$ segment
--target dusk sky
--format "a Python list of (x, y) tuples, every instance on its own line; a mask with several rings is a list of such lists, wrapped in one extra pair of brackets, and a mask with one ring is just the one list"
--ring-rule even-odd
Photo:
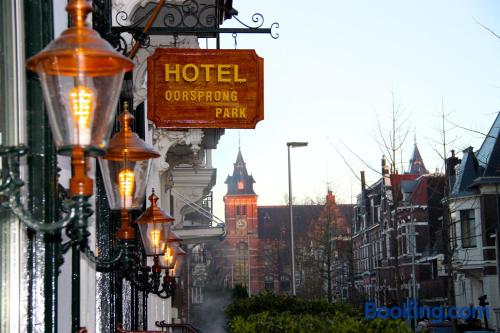
[[(237, 42), (238, 49), (254, 49), (265, 61), (265, 120), (259, 123), (255, 130), (227, 130), (214, 153), (213, 162), (218, 174), (214, 195), (215, 215), (224, 218), (222, 197), (226, 193), (225, 178), (232, 172), (238, 149), (238, 136), (241, 136), (241, 149), (249, 171), (254, 176), (259, 205), (285, 204), (285, 197), (288, 192), (286, 141), (309, 141), (309, 147), (292, 149), (293, 194), (299, 204), (307, 198), (316, 199), (325, 196), (328, 181), (339, 201), (347, 203), (359, 192), (360, 184), (335, 150), (334, 145), (342, 152), (355, 172), (366, 170), (368, 184), (379, 178), (349, 152), (345, 144), (375, 169), (379, 170), (382, 152), (377, 142), (378, 135), (377, 116), (384, 131), (389, 131), (393, 94), (397, 105), (407, 118), (406, 127), (410, 132), (403, 149), (402, 156), (405, 169), (411, 156), (415, 136), (427, 168), (431, 171), (442, 170), (443, 163), (434, 149), (443, 150), (435, 141), (439, 141), (442, 104), (449, 121), (482, 132), (487, 132), (500, 108), (500, 40), (477, 22), (500, 34), (500, 2), (491, 0), (445, 0), (315, 1), (235, 1), (240, 20), (250, 23), (252, 13), (263, 13), (266, 28), (275, 21), (279, 23), (279, 39), (275, 40), (267, 35), (238, 35)], [(479, 148), (482, 136), (457, 128), (446, 121), (447, 134), (451, 148), (460, 151), (469, 146)], [(224, 35), (222, 48), (235, 48), (232, 35)], [(224, 26), (236, 25), (227, 21)]]

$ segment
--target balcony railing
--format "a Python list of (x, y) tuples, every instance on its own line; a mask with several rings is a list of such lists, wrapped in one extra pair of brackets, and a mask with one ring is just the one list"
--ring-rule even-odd
[[(119, 333), (159, 333), (163, 332), (178, 333), (203, 333), (202, 331), (189, 324), (168, 324), (163, 321), (156, 321), (156, 326), (161, 328), (161, 331), (155, 330), (157, 331), (150, 330), (144, 331), (146, 330), (136, 330), (130, 331), (123, 329), (122, 325), (118, 325), (116, 332)], [(86, 329), (85, 331), (78, 333), (86, 333)]]
[(203, 333), (202, 331), (196, 328), (190, 324), (174, 324), (176, 323), (168, 324), (164, 322), (166, 321), (156, 321), (155, 325), (165, 331), (173, 333)]

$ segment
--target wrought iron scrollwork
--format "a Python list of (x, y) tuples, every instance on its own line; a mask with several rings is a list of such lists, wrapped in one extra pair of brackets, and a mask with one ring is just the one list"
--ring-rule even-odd
[[(165, 3), (153, 24), (153, 28), (192, 28), (196, 27), (203, 28), (213, 28), (217, 26), (217, 16), (218, 6), (211, 4), (205, 4), (201, 5), (195, 0), (186, 0), (180, 4)], [(115, 17), (116, 21), (120, 27), (134, 28), (139, 29), (143, 28), (148, 18), (153, 14), (156, 4), (151, 2), (143, 8), (139, 8), (136, 12), (131, 15), (130, 20), (128, 14), (123, 11), (118, 12)], [(130, 22), (129, 26), (125, 22)]]
[[(119, 271), (123, 277), (130, 281), (137, 289), (147, 293), (154, 294), (161, 298), (165, 299), (175, 295), (176, 287), (175, 277), (170, 276), (168, 268), (160, 266), (158, 256), (154, 256), (154, 263), (152, 267), (144, 265), (144, 257), (139, 254), (135, 245), (135, 241), (131, 240), (120, 240), (116, 247), (114, 254), (109, 258), (104, 258), (96, 257), (92, 251), (87, 246), (85, 253), (91, 262), (94, 262), (100, 270), (106, 270), (110, 269)], [(73, 245), (69, 242), (65, 246), (70, 247)], [(165, 273), (162, 275), (162, 270)]]
[[(2, 160), (2, 181), (0, 185), (0, 189), (1, 207), (10, 211), (27, 227), (37, 232), (50, 233), (64, 229), (70, 240), (61, 245), (61, 253), (65, 253), (73, 246), (77, 246), (81, 252), (85, 253), (89, 258), (93, 262), (104, 265), (110, 265), (120, 260), (121, 254), (120, 250), (113, 258), (105, 258), (97, 256), (89, 249), (87, 239), (90, 233), (87, 231), (88, 223), (88, 219), (93, 213), (92, 209), (87, 197), (80, 196), (69, 198), (63, 193), (61, 210), (63, 214), (60, 220), (53, 222), (47, 222), (35, 219), (24, 207), (21, 198), (21, 190), (25, 183), (20, 177), (20, 164), (19, 159), (28, 153), (28, 148), (23, 145), (8, 147), (0, 146), (0, 156)], [(63, 264), (62, 256), (58, 261), (59, 266)]]
[(252, 16), (252, 22), (256, 23), (255, 24), (254, 26), (251, 26), (245, 23), (239, 19), (237, 15), (236, 15), (232, 17), (242, 25), (247, 28), (252, 29), (258, 29), (262, 27), (264, 23), (264, 18), (262, 14), (258, 13), (254, 13)]
[(2, 175), (2, 182), (0, 185), (0, 195), (10, 197), (15, 193), (24, 185), (24, 181), (20, 178), (19, 171), (19, 159), (26, 154), (28, 150), (26, 146), (22, 145), (17, 146), (5, 146), (0, 147), (0, 157), (2, 160), (2, 167), (1, 171)]
[[(153, 267), (143, 266), (136, 260), (130, 261), (130, 257), (125, 259), (129, 264), (123, 265), (121, 269), (124, 276), (138, 289), (145, 292), (154, 294), (161, 298), (165, 299), (175, 295), (176, 285), (175, 277), (169, 276), (169, 268), (164, 268), (159, 265), (159, 260), (158, 256), (154, 256), (154, 262)], [(165, 271), (163, 277), (161, 273), (163, 269)]]
[[(204, 4), (197, 0), (184, 0), (181, 4), (166, 3), (155, 13), (155, 8), (158, 4), (154, 2), (149, 3), (144, 7), (140, 7), (133, 13), (129, 14), (124, 11), (118, 11), (114, 17), (117, 25), (102, 34), (117, 50), (128, 55), (130, 44), (139, 43), (140, 47), (144, 48), (150, 45), (149, 35), (170, 35), (174, 36), (185, 35), (193, 35), (206, 38), (218, 38), (219, 34), (260, 33), (268, 34), (276, 40), (280, 35), (275, 31), (280, 27), (276, 21), (268, 27), (264, 27), (264, 15), (255, 12), (251, 17), (252, 23), (246, 23), (238, 17), (238, 12), (233, 8), (221, 7), (218, 1), (213, 4)], [(242, 27), (228, 28), (221, 28), (220, 25), (224, 19), (231, 19), (235, 19)], [(134, 41), (128, 43), (123, 34), (129, 34)], [(157, 13), (150, 28), (146, 22)]]
[(28, 227), (37, 231), (46, 232), (51, 232), (66, 227), (75, 216), (75, 212), (72, 208), (71, 203), (67, 202), (65, 203), (68, 213), (60, 220), (54, 223), (45, 223), (32, 218), (31, 214), (25, 210), (21, 202), (21, 197), (20, 192), (25, 183), (20, 177), (20, 158), (28, 153), (28, 148), (22, 144), (18, 146), (0, 147), (0, 156), (2, 160), (2, 182), (0, 186), (0, 195), (2, 198), (2, 208), (10, 210), (15, 215)]

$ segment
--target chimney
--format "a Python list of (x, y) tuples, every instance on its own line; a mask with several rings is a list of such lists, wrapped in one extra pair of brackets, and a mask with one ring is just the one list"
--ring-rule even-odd
[(365, 173), (366, 172), (362, 171), (360, 172), (361, 182), (361, 188), (363, 195), (364, 193), (366, 188)]
[(446, 160), (446, 168), (445, 172), (448, 174), (445, 176), (449, 176), (451, 177), (456, 176), (456, 174), (455, 167), (460, 163), (460, 159), (458, 159), (455, 155), (455, 151), (453, 150), (451, 150), (451, 157)]
[[(449, 187), (447, 190), (451, 191), (452, 190), (456, 180), (456, 166), (460, 164), (461, 160), (459, 159), (455, 156), (455, 151), (451, 149), (451, 157), (447, 158), (445, 162), (445, 175), (448, 179), (448, 183)], [(470, 147), (471, 151), (472, 153), (472, 147), (471, 149)]]
[(386, 158), (385, 155), (383, 155), (382, 160), (382, 170), (383, 182), (384, 186), (390, 186), (391, 184), (390, 178), (389, 167), (386, 162)]

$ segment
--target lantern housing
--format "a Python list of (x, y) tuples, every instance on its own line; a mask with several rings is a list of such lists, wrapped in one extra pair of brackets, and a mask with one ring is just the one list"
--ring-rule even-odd
[(124, 112), (119, 116), (120, 126), (120, 131), (113, 136), (104, 156), (99, 159), (109, 204), (111, 209), (116, 210), (123, 209), (130, 210), (142, 208), (144, 202), (147, 183), (152, 159), (161, 156), (154, 148), (139, 138), (139, 137), (130, 127), (130, 122), (134, 119), (133, 115), (128, 112), (128, 105), (126, 101), (124, 104)]
[(92, 11), (91, 5), (85, 0), (74, 0), (69, 2), (66, 8), (72, 18), (72, 26), (63, 32), (60, 37), (49, 43), (45, 49), (27, 60), (27, 68), (38, 73), (48, 111), (49, 119), (55, 143), (59, 153), (69, 155), (74, 146), (80, 146), (88, 153), (96, 155), (103, 152), (107, 144), (112, 125), (115, 108), (119, 95), (124, 73), (133, 69), (133, 64), (131, 60), (116, 52), (110, 44), (99, 36), (97, 32), (86, 26), (85, 20), (88, 13)]
[(157, 206), (157, 202), (159, 198), (153, 192), (149, 198), (151, 205), (135, 222), (138, 226), (141, 236), (146, 254), (149, 256), (160, 256), (164, 255), (167, 249), (168, 241), (167, 237), (169, 228), (174, 219)]

